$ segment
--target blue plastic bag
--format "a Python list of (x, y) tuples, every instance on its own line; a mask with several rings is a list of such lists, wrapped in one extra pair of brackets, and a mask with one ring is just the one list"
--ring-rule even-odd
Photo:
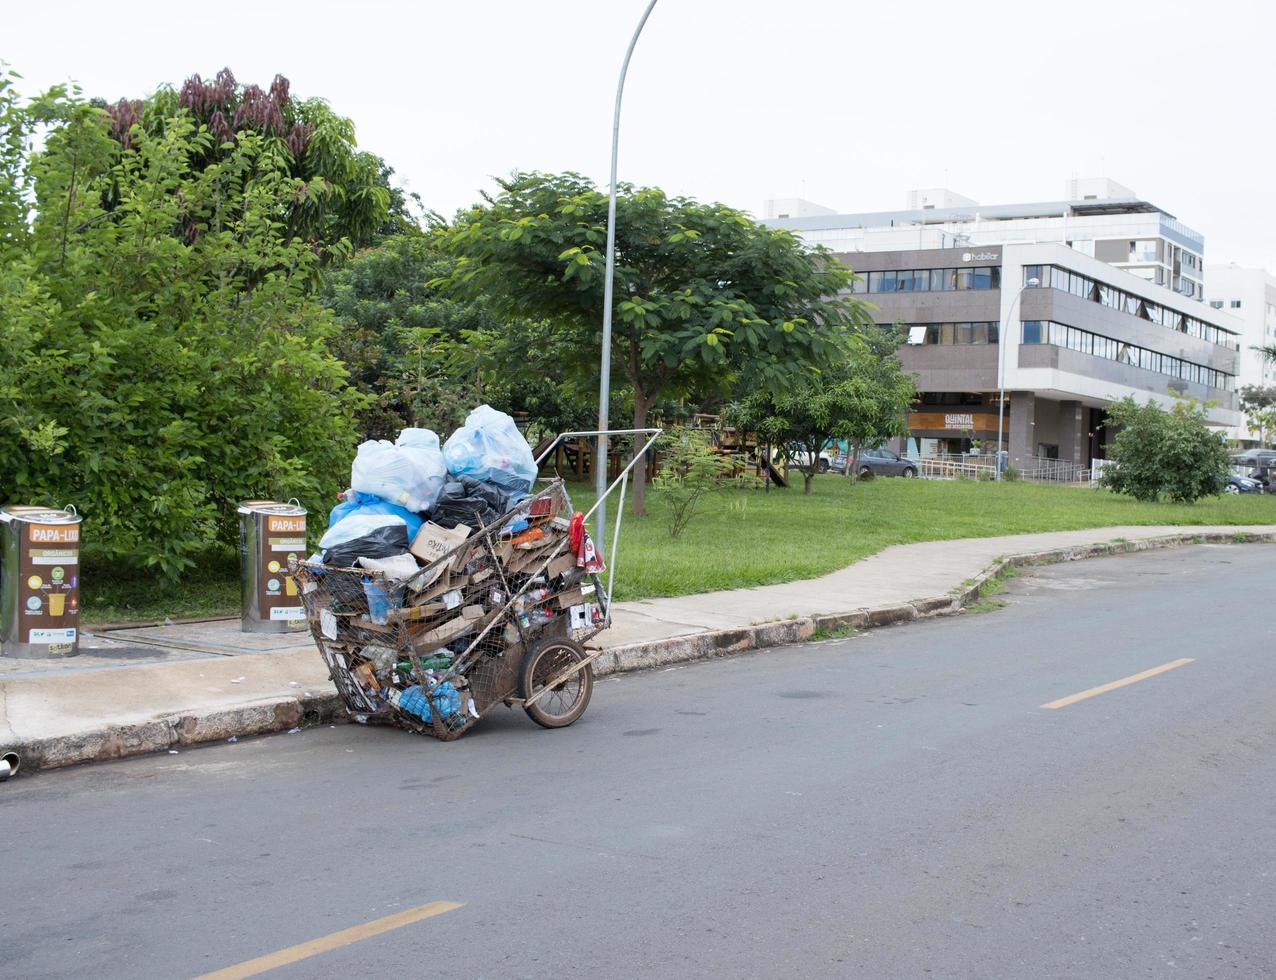
[(490, 482), (519, 493), (529, 492), (538, 474), (531, 448), (510, 416), (484, 404), (469, 413), (464, 425), (455, 431), (443, 446), (443, 457), (449, 472), (455, 476), (468, 476), (476, 480)]
[(423, 522), (421, 516), (399, 505), (388, 502), (370, 493), (348, 490), (343, 496), (343, 500), (332, 509), (329, 518), (329, 528), (333, 527), (346, 517), (356, 514), (397, 516), (402, 518), (406, 524), (409, 543), (414, 540)]
[(398, 707), (428, 722), (432, 720), (430, 701), (443, 719), (450, 718), (460, 713), (461, 701), (459, 693), (451, 683), (444, 682), (435, 687), (428, 700), (420, 685), (413, 685), (403, 690)]

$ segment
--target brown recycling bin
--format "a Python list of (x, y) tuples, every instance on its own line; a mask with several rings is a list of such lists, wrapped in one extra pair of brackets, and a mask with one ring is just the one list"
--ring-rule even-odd
[(49, 658), (78, 654), (79, 622), (79, 570), (80, 517), (75, 511), (24, 505), (11, 505), (0, 508), (0, 654), (28, 658)]
[(239, 508), (241, 549), (241, 628), (243, 632), (285, 632), (306, 629), (305, 611), (295, 580), (289, 573), (289, 560), (306, 558), (306, 510), (295, 503), (256, 500), (244, 502)]

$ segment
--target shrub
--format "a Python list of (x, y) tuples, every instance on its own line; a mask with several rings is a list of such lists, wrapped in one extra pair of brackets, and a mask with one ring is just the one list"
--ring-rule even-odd
[(77, 505), (85, 517), (85, 544), (98, 560), (152, 570), (171, 583), (217, 546), (236, 541), (234, 504), (245, 497), (297, 497), (309, 506), (326, 508), (342, 484), (355, 439), (351, 418), (361, 399), (346, 385), (346, 371), (325, 346), (335, 323), (311, 296), (320, 261), (310, 241), (283, 236), (279, 217), (302, 191), (290, 173), (288, 155), (260, 133), (246, 132), (222, 149), (223, 159), (201, 169), (197, 162), (214, 150), (211, 135), (178, 110), (154, 133), (135, 125), (121, 144), (105, 111), (77, 100), (53, 96), (40, 103), (44, 118), (54, 119), (40, 150), (23, 164), (22, 144), (0, 143), (10, 167), (27, 166), (37, 206), (31, 227), (21, 217), (0, 228), (0, 432), (0, 501)]
[(677, 426), (668, 430), (660, 439), (663, 446), (662, 468), (653, 480), (653, 486), (667, 509), (668, 530), (671, 538), (677, 538), (690, 522), (704, 497), (731, 484), (730, 475), (735, 465), (733, 458), (712, 450), (704, 432)]
[(1164, 495), (1174, 502), (1190, 503), (1203, 497), (1221, 493), (1228, 479), (1230, 458), (1222, 437), (1207, 425), (1203, 407), (1192, 401), (1178, 402), (1169, 413), (1152, 402), (1140, 405), (1128, 397), (1112, 406), (1108, 414), (1110, 423), (1121, 427), (1114, 441), (1110, 457), (1114, 464), (1105, 468), (1101, 481), (1103, 486), (1141, 501), (1153, 501)]

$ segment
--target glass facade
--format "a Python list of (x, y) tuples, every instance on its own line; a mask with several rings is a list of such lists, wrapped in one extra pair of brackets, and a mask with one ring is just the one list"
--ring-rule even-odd
[(1223, 390), (1232, 390), (1234, 377), (1202, 365), (1052, 321), (1024, 320), (1023, 324), (1022, 343), (1026, 345), (1051, 345), (1122, 363), (1161, 374)]
[(1043, 287), (1053, 288), (1186, 334), (1232, 350), (1240, 350), (1238, 335), (1171, 308), (1058, 266), (1029, 265), (1024, 267), (1024, 283), (1035, 277)]
[(1000, 266), (988, 267), (972, 267), (953, 269), (924, 269), (885, 271), (873, 271), (863, 274), (851, 284), (851, 292), (858, 294), (909, 292), (931, 292), (978, 289), (996, 289), (1000, 287)]
[(999, 323), (995, 321), (975, 321), (973, 322), (948, 322), (908, 325), (908, 344), (915, 346), (930, 345), (978, 345), (995, 344), (999, 342)]

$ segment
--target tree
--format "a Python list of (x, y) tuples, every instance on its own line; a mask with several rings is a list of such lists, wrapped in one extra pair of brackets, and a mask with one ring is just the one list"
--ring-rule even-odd
[(907, 434), (907, 412), (917, 393), (911, 377), (903, 374), (892, 346), (885, 355), (879, 333), (870, 339), (858, 336), (848, 339), (842, 360), (829, 369), (802, 382), (773, 392), (758, 390), (731, 404), (725, 413), (727, 422), (739, 430), (755, 432), (761, 441), (799, 449), (798, 468), (804, 475), (804, 494), (811, 494), (820, 454), (838, 439), (845, 439), (854, 447), (876, 444), (889, 436)]
[(396, 235), (362, 252), (327, 275), (322, 297), (342, 323), (332, 347), (351, 372), (353, 383), (372, 399), (359, 424), (368, 437), (390, 438), (405, 425), (432, 427), (445, 438), (479, 402), (487, 402), (502, 410), (527, 416), (536, 430), (557, 432), (590, 428), (588, 394), (572, 388), (571, 379), (561, 379), (556, 366), (564, 357), (562, 341), (546, 323), (498, 316), (483, 297), (468, 298), (446, 294), (440, 286), (453, 271), (457, 260), (442, 250), (439, 236)]
[(1246, 385), (1239, 390), (1241, 407), (1246, 414), (1249, 427), (1258, 431), (1260, 446), (1267, 443), (1267, 435), (1276, 425), (1276, 386)]
[[(733, 383), (776, 389), (830, 358), (849, 327), (869, 320), (861, 302), (840, 295), (851, 272), (821, 249), (807, 247), (788, 231), (766, 228), (736, 209), (666, 195), (662, 190), (622, 185), (617, 202), (613, 355), (612, 376), (627, 382), (632, 391), (634, 428), (645, 428), (650, 408), (660, 398), (729, 390)], [(500, 193), (459, 214), (444, 240), (459, 260), (448, 285), (471, 295), (487, 295), (499, 312), (548, 321), (562, 339), (559, 374), (573, 376), (582, 385), (597, 379), (604, 284), (607, 195), (578, 174), (518, 173), (498, 183)], [(645, 473), (635, 473), (633, 501), (635, 514), (645, 513)]]
[[(291, 198), (278, 201), (277, 221), (284, 241), (303, 240), (325, 259), (368, 244), (387, 233), (415, 225), (402, 192), (390, 187), (391, 170), (377, 155), (357, 149), (353, 121), (336, 114), (324, 100), (294, 98), (288, 78), (277, 74), (267, 89), (238, 82), (229, 68), (222, 68), (211, 81), (192, 74), (178, 91), (166, 85), (145, 99), (121, 99), (112, 104), (99, 103), (108, 117), (108, 134), (126, 152), (144, 136), (154, 139), (163, 135), (177, 117), (192, 121), (187, 142), (190, 171), (196, 175), (212, 168), (225, 175), (228, 163), (238, 159), (239, 143), (251, 136), (256, 146), (255, 157), (268, 161), (273, 171), (289, 179), (295, 189)], [(188, 210), (178, 210), (176, 231), (188, 237), (199, 232), (201, 216)], [(216, 202), (223, 222), (234, 220), (240, 202), (231, 196)], [(104, 204), (109, 211), (116, 201), (116, 187), (103, 186)]]
[(132, 127), (125, 146), (113, 116), (59, 89), (36, 100), (16, 123), (27, 133), (37, 120), (50, 125), (42, 148), (19, 175), (34, 191), (34, 221), (26, 229), (0, 228), (0, 239), (10, 243), (0, 267), (0, 425), (7, 449), (0, 457), (0, 492), (6, 500), (78, 505), (85, 516), (86, 544), (97, 557), (155, 569), (170, 583), (216, 544), (235, 541), (234, 504), (245, 497), (293, 496), (324, 509), (346, 477), (342, 463), (352, 453), (359, 396), (346, 385), (344, 368), (326, 349), (334, 321), (311, 295), (320, 258), (303, 236), (286, 236), (280, 219), (297, 201), (298, 180), (270, 137), (247, 129), (223, 147), (185, 111), (175, 110), (160, 127)]
[(1227, 482), (1230, 469), (1230, 455), (1219, 433), (1208, 426), (1203, 408), (1196, 401), (1179, 400), (1168, 413), (1153, 401), (1140, 405), (1128, 396), (1108, 409), (1108, 423), (1120, 427), (1110, 450), (1111, 465), (1104, 468), (1102, 486), (1149, 503), (1164, 495), (1173, 501), (1190, 503), (1202, 497), (1221, 493)]

